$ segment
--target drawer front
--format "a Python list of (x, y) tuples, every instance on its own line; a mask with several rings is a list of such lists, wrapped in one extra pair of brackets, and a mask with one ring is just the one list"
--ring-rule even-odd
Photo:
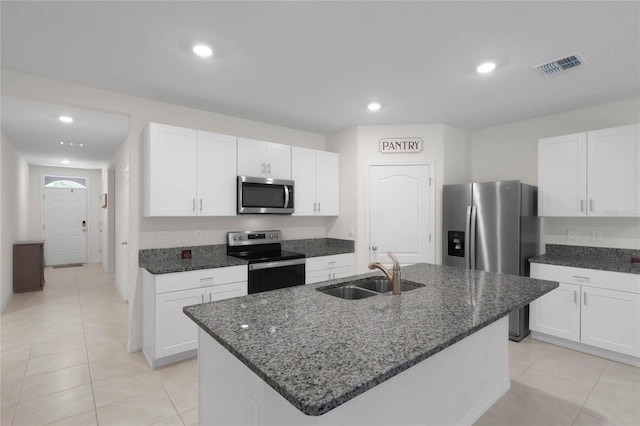
[(155, 275), (155, 290), (156, 294), (189, 289), (212, 286), (236, 282), (247, 281), (248, 277), (248, 267), (244, 265), (230, 267), (207, 269), (165, 274)]
[(531, 266), (531, 277), (536, 278), (567, 283), (628, 292), (640, 294), (640, 275), (572, 267), (532, 263)]
[(306, 271), (318, 271), (320, 270), (353, 266), (353, 253), (346, 253), (348, 254), (343, 254), (310, 258), (307, 258), (306, 263)]

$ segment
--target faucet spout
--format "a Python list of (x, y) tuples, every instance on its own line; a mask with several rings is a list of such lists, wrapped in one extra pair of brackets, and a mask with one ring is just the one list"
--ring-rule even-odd
[(392, 292), (395, 296), (401, 294), (401, 289), (400, 266), (397, 258), (390, 252), (385, 253), (392, 259), (393, 264), (393, 268), (391, 273), (378, 262), (374, 262), (368, 265), (369, 269), (377, 269), (381, 270), (390, 282), (392, 287)]

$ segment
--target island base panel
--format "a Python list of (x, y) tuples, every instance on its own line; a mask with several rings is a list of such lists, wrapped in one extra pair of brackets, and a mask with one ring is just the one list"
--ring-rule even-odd
[(437, 425), (472, 424), (509, 389), (508, 364), (508, 316), (490, 325), (328, 412), (319, 416), (310, 416), (302, 413), (205, 332), (199, 329), (199, 412), (200, 424), (275, 425), (348, 425), (352, 424), (373, 425), (430, 424)]

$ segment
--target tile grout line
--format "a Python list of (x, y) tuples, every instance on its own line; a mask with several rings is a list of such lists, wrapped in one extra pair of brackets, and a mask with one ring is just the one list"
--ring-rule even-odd
[(86, 354), (87, 362), (87, 366), (89, 373), (89, 379), (91, 387), (92, 398), (93, 402), (93, 410), (97, 425), (99, 426), (99, 423), (97, 411), (97, 407), (95, 397), (95, 393), (93, 383), (93, 378), (91, 370), (91, 364), (89, 358), (89, 351), (87, 343), (85, 324), (84, 317), (84, 312), (81, 299), (77, 276), (77, 271), (74, 275), (77, 296), (80, 313), (80, 317), (82, 326), (83, 334), (85, 345), (84, 345)]

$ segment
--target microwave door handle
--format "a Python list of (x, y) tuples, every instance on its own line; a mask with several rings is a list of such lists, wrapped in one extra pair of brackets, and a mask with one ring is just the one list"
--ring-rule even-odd
[(287, 185), (284, 185), (285, 196), (284, 205), (283, 207), (286, 208), (288, 207), (290, 195), (289, 193), (289, 189)]

